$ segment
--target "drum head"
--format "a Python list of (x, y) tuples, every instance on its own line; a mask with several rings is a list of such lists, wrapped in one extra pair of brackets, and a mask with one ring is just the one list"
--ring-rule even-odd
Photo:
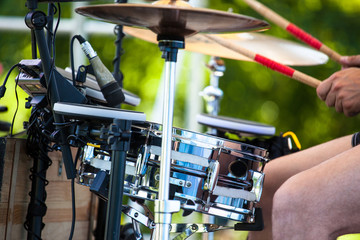
[(270, 136), (274, 135), (276, 130), (274, 126), (272, 126), (251, 121), (219, 116), (213, 116), (205, 114), (201, 114), (197, 116), (197, 122), (209, 127), (222, 131), (235, 133), (239, 135), (255, 135)]

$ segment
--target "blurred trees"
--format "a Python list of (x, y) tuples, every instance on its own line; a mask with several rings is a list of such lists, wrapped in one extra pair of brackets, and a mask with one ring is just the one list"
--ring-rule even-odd
[[(220, 87), (224, 92), (224, 97), (221, 103), (221, 115), (265, 123), (275, 126), (278, 133), (290, 130), (296, 133), (305, 147), (337, 137), (345, 134), (349, 134), (358, 129), (358, 117), (348, 118), (329, 108), (317, 98), (315, 90), (296, 81), (283, 76), (256, 63), (239, 61), (225, 59), (227, 69), (224, 76), (220, 80)], [(278, 1), (262, 0), (263, 3), (285, 18), (307, 31), (341, 54), (346, 55), (356, 54), (360, 52), (358, 31), (359, 25), (358, 17), (360, 9), (360, 0), (348, 1), (323, 0), (289, 1), (291, 0)], [(160, 57), (160, 53), (156, 45), (132, 38), (125, 38), (123, 46), (125, 50), (122, 60), (121, 68), (125, 76), (124, 88), (142, 97), (142, 103), (136, 110), (145, 111), (152, 108), (161, 75), (163, 61)], [(1, 76), (2, 82), (8, 69), (22, 59), (31, 58), (30, 34), (1, 31), (0, 36), (0, 60), (4, 70)], [(114, 43), (115, 37), (91, 36), (89, 40), (100, 54), (105, 64), (111, 68), (115, 47)], [(233, 12), (264, 19), (241, 0), (230, 1), (226, 0), (221, 1), (210, 1), (209, 8), (226, 11), (231, 8)], [(299, 67), (295, 68), (318, 79), (325, 79), (334, 72), (340, 69), (339, 65), (330, 59), (327, 64), (317, 66)], [(15, 16), (24, 16), (27, 11), (24, 0), (1, 0), (0, 15)], [(65, 67), (69, 65), (69, 36), (59, 34), (57, 40), (56, 64), (60, 67)], [(297, 42), (299, 41), (283, 30), (269, 22), (273, 27), (265, 33)], [(71, 13), (70, 3), (62, 3), (62, 17), (69, 17)], [(46, 12), (46, 3), (40, 3), (38, 7)], [(13, 101), (5, 103), (1, 99), (0, 104), (13, 106)], [(182, 111), (178, 112), (176, 117), (181, 118)], [(104, 1), (98, 1), (94, 3), (104, 3)]]

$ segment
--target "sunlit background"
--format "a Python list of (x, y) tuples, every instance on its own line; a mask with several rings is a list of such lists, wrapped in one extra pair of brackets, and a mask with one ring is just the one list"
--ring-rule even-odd
[[(279, 74), (256, 63), (228, 59), (224, 59), (226, 70), (218, 85), (224, 93), (220, 106), (219, 115), (258, 122), (274, 126), (278, 135), (287, 131), (293, 131), (298, 137), (304, 149), (334, 138), (359, 131), (359, 116), (348, 118), (329, 108), (317, 98), (315, 89)], [(306, 31), (342, 55), (360, 54), (360, 20), (360, 0), (343, 1), (339, 0), (304, 0), (300, 1), (286, 0), (280, 1), (262, 0), (261, 2)], [(144, 112), (149, 121), (161, 121), (162, 97), (161, 82), (164, 62), (157, 45), (127, 35), (123, 42), (124, 53), (121, 59), (121, 70), (124, 75), (124, 88), (142, 99), (138, 107), (123, 105), (124, 108)], [(181, 51), (177, 65), (176, 94), (174, 114), (174, 126), (202, 132), (207, 128), (196, 123), (196, 114), (205, 112), (204, 102), (199, 93), (204, 87), (209, 86), (210, 72), (206, 67), (211, 57), (201, 54)], [(73, 8), (89, 3), (62, 3), (60, 25), (56, 38), (56, 66), (63, 68), (69, 67), (69, 49), (71, 37), (76, 34), (85, 35), (111, 72), (113, 68), (112, 62), (115, 54), (115, 37), (113, 30), (115, 25), (106, 22), (100, 29), (86, 28), (87, 24), (93, 20), (75, 14)], [(24, 59), (31, 59), (31, 41), (30, 32), (23, 20), (26, 13), (25, 0), (0, 0), (0, 84), (4, 81), (6, 74), (13, 65)], [(0, 106), (8, 106), (8, 111), (0, 114), (0, 120), (12, 122), (19, 101), (13, 132), (18, 133), (23, 132), (23, 123), (30, 116), (30, 110), (24, 108), (27, 94), (18, 88), (18, 102), (14, 88), (17, 71), (13, 71), (9, 79), (5, 96), (0, 101)], [(261, 19), (265, 19), (241, 0), (201, 1), (191, 1), (192, 6), (197, 6), (243, 14)], [(294, 68), (321, 80), (325, 79), (333, 73), (341, 68), (338, 63), (330, 59), (326, 64), (315, 66), (303, 66)], [(279, 27), (271, 23), (272, 27), (265, 34), (299, 43), (299, 41)], [(87, 64), (83, 56), (76, 56), (78, 63)], [(342, 239), (360, 239), (356, 234)], [(92, 1), (91, 4), (100, 3), (109, 3), (113, 1)], [(47, 6), (43, 3), (38, 6), (46, 12)], [(2, 132), (3, 137), (9, 133)], [(231, 233), (228, 239), (233, 239)]]

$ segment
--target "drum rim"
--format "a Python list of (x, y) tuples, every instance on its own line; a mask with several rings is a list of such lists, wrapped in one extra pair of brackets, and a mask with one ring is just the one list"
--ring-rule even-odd
[[(207, 143), (206, 140), (210, 139), (218, 141), (223, 143), (223, 149), (228, 150), (233, 150), (240, 151), (240, 153), (250, 154), (249, 153), (242, 150), (242, 147), (249, 147), (255, 150), (255, 149), (259, 151), (259, 153), (257, 154), (251, 154), (252, 155), (256, 156), (260, 158), (264, 158), (265, 162), (268, 156), (268, 150), (264, 148), (256, 146), (246, 143), (234, 140), (222, 138), (220, 137), (198, 132), (195, 131), (177, 127), (173, 127), (173, 133), (174, 135), (174, 130), (176, 130), (196, 136), (200, 136), (204, 139), (200, 140), (196, 139), (198, 141), (205, 144)], [(144, 121), (146, 122), (138, 123), (134, 123), (131, 127), (136, 127), (142, 129), (148, 129), (151, 127), (155, 126), (155, 128), (152, 128), (152, 131), (161, 132), (159, 133), (163, 132), (158, 128), (163, 126), (162, 125), (162, 124), (154, 122), (148, 121)], [(232, 145), (241, 146), (237, 149), (232, 148), (225, 145), (232, 144)], [(180, 136), (184, 139), (186, 137)], [(175, 134), (179, 136), (181, 135)], [(228, 144), (224, 144), (224, 143), (228, 143)]]

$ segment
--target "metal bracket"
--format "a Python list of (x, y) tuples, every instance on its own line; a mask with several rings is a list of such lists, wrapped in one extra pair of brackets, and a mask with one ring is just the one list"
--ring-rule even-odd
[(132, 219), (142, 224), (150, 229), (154, 229), (155, 227), (155, 222), (144, 214), (137, 210), (129, 206), (123, 205), (122, 210), (123, 213)]
[[(193, 185), (192, 184), (190, 181), (186, 181), (182, 179), (178, 179), (176, 178), (170, 177), (170, 184), (179, 186), (189, 188)], [(155, 180), (159, 181), (160, 179), (160, 175), (158, 174), (156, 175), (155, 176)]]
[(182, 233), (176, 236), (173, 240), (183, 240), (188, 238), (195, 233), (196, 233), (199, 228), (197, 224), (193, 224), (191, 225), (186, 227)]

